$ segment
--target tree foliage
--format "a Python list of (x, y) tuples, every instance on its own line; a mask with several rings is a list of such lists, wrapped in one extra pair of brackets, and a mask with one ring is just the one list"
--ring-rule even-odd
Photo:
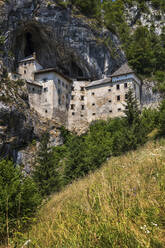
[(2, 160), (0, 163), (0, 239), (2, 242), (9, 239), (10, 235), (12, 235), (16, 230), (20, 230), (26, 226), (28, 220), (33, 217), (37, 209), (41, 202), (41, 199), (36, 186), (34, 182), (31, 178), (24, 176), (21, 172), (19, 168), (15, 168), (11, 161)]

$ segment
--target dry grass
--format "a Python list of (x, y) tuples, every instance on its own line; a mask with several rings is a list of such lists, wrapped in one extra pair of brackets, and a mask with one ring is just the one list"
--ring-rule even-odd
[[(66, 188), (63, 192), (54, 195), (48, 203), (41, 209), (37, 224), (32, 227), (29, 236), (32, 242), (30, 247), (41, 248), (81, 248), (90, 248), (94, 247), (101, 248), (112, 247), (116, 248), (121, 247), (137, 248), (144, 247), (162, 248), (165, 247), (165, 151), (164, 140), (157, 142), (150, 142), (142, 148), (137, 151), (118, 157), (113, 157), (105, 164), (103, 168), (85, 178), (74, 183)], [(27, 240), (28, 236), (19, 237), (19, 234), (16, 239), (19, 240), (17, 247), (21, 247), (23, 240)]]

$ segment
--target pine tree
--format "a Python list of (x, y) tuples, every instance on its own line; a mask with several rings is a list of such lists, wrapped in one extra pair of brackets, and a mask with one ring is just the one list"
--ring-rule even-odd
[(56, 163), (54, 163), (53, 159), (53, 155), (50, 147), (49, 146), (49, 134), (47, 133), (45, 133), (40, 144), (40, 145), (36, 162), (36, 164), (35, 168), (33, 172), (33, 178), (37, 185), (42, 196), (46, 196), (51, 194), (51, 193), (59, 190), (60, 186), (60, 178), (57, 167)]
[(132, 89), (130, 88), (127, 94), (127, 97), (125, 107), (124, 114), (125, 112), (127, 122), (129, 126), (132, 126), (136, 121), (136, 123), (139, 122), (140, 118), (140, 112), (137, 100), (134, 94)]

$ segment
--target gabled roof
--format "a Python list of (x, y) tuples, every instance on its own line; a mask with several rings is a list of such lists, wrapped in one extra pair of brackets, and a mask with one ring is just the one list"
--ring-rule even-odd
[(111, 78), (104, 78), (104, 79), (93, 81), (86, 86), (86, 88), (95, 86), (105, 84), (111, 82)]
[(59, 75), (65, 79), (70, 82), (72, 82), (72, 79), (64, 75), (58, 71), (54, 68), (46, 68), (48, 69), (44, 69), (37, 71), (35, 71), (34, 74), (41, 74), (51, 72), (53, 72)]
[(122, 75), (129, 74), (134, 72), (128, 65), (126, 62), (125, 64), (124, 64), (110, 76), (113, 77), (114, 77)]
[(40, 83), (36, 81), (27, 81), (28, 84), (31, 84), (37, 86), (43, 87), (44, 86)]
[(19, 63), (28, 61), (32, 60), (36, 60), (35, 59), (33, 56), (33, 55), (26, 57), (23, 59), (19, 61)]

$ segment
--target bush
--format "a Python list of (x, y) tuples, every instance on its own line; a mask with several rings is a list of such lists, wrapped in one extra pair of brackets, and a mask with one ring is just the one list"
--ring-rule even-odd
[(3, 242), (8, 240), (10, 236), (17, 230), (22, 230), (28, 224), (27, 222), (31, 221), (31, 217), (33, 217), (38, 207), (41, 202), (41, 199), (35, 184), (31, 178), (24, 176), (21, 172), (19, 168), (14, 168), (13, 162), (4, 160), (0, 162), (0, 240)]

